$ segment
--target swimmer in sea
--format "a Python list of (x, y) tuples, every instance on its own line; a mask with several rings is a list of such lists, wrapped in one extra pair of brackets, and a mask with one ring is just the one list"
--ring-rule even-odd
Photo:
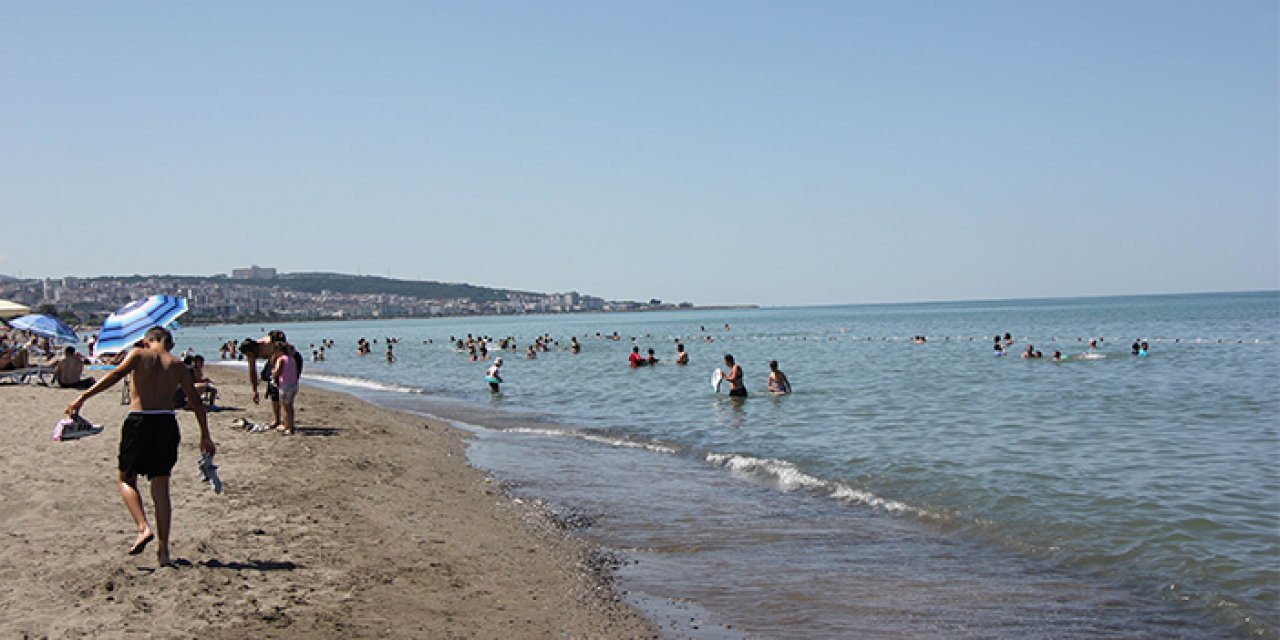
[(725, 375), (724, 380), (730, 384), (729, 396), (734, 397), (740, 397), (744, 398), (748, 396), (744, 381), (744, 375), (741, 367), (736, 364), (732, 355), (726, 354), (724, 357), (724, 362), (729, 368)]
[(502, 357), (497, 357), (490, 368), (486, 372), (486, 381), (488, 382), (491, 392), (496, 394), (500, 392), (499, 384), (503, 381), (500, 375), (500, 369), (503, 363)]
[(647, 355), (646, 364), (652, 366), (658, 364), (660, 360), (656, 356), (653, 348), (649, 348), (647, 351)]
[(776, 394), (787, 394), (791, 393), (791, 387), (785, 374), (778, 369), (778, 364), (776, 360), (771, 360), (769, 364), (770, 372), (767, 383), (767, 387), (770, 392)]
[(1137, 355), (1141, 357), (1146, 357), (1149, 352), (1148, 342), (1144, 341), (1141, 343), (1141, 347), (1137, 354)]
[(1052, 356), (1053, 361), (1057, 362), (1058, 361), (1062, 361), (1062, 356), (1060, 351), (1055, 351)]
[(634, 368), (644, 366), (647, 364), (646, 360), (640, 355), (638, 346), (632, 348), (632, 352), (629, 357), (629, 366)]
[(689, 361), (688, 353), (686, 352), (683, 344), (677, 343), (677, 353), (675, 363), (678, 365), (686, 365)]

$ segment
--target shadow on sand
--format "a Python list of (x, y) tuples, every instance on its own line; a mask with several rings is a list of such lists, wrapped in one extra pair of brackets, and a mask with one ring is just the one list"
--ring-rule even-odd
[(203, 567), (218, 569), (267, 571), (292, 571), (303, 567), (295, 562), (284, 561), (252, 560), (243, 562), (235, 561), (226, 563), (216, 559), (212, 559), (200, 563)]

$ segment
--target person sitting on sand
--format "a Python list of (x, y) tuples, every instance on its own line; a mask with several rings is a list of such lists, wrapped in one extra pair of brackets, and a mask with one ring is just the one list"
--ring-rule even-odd
[[(213, 409), (218, 393), (213, 381), (206, 377), (204, 370), (205, 358), (197, 354), (183, 360), (190, 370), (197, 393), (196, 397), (200, 398), (206, 409)], [(184, 393), (182, 406), (177, 408), (191, 408), (187, 402)]]
[(16, 346), (7, 351), (0, 352), (0, 371), (22, 369), (29, 367), (29, 358), (27, 350), (22, 346)]
[[(190, 397), (196, 394), (188, 369), (171, 354), (174, 339), (166, 329), (156, 327), (147, 331), (143, 348), (133, 348), (120, 365), (80, 395), (66, 408), (65, 413), (74, 419), (89, 398), (111, 387), (127, 375), (130, 379), (130, 411), (122, 427), (118, 461), (118, 480), (122, 498), (137, 527), (137, 537), (127, 552), (132, 556), (141, 553), (150, 541), (158, 538), (157, 560), (160, 566), (172, 566), (169, 553), (169, 538), (171, 515), (169, 477), (178, 457), (179, 425), (171, 406), (173, 388), (180, 385)], [(149, 476), (157, 526), (153, 532), (147, 521), (141, 496), (137, 487), (137, 475)], [(211, 437), (203, 407), (197, 405), (194, 410), (200, 431), (200, 450), (212, 456), (217, 452)]]
[(767, 383), (767, 387), (770, 392), (776, 394), (787, 394), (791, 393), (791, 387), (786, 375), (778, 369), (778, 362), (772, 359), (769, 364), (770, 372)]
[(87, 389), (95, 383), (94, 377), (82, 377), (86, 361), (72, 346), (67, 346), (64, 350), (63, 356), (51, 363), (54, 369), (54, 379), (59, 387), (66, 388)]

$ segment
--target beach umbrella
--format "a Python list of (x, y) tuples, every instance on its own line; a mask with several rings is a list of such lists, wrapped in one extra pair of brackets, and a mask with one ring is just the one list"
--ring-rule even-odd
[(42, 314), (30, 314), (7, 321), (12, 328), (21, 330), (59, 342), (74, 343), (80, 341), (75, 331), (65, 323), (56, 317)]
[(30, 308), (21, 304), (7, 300), (0, 300), (0, 319), (7, 319), (30, 314)]
[(185, 299), (167, 295), (155, 295), (145, 299), (135, 301), (119, 309), (107, 318), (98, 334), (93, 353), (95, 357), (104, 354), (118, 353), (128, 349), (145, 335), (148, 330), (154, 327), (167, 327), (177, 318), (189, 309)]

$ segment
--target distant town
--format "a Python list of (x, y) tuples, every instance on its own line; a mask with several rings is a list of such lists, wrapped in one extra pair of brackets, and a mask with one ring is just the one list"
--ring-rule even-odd
[(352, 319), (658, 310), (693, 309), (692, 303), (669, 304), (655, 298), (646, 302), (608, 300), (575, 292), (541, 293), (495, 289), (470, 285), (327, 273), (277, 273), (275, 268), (252, 266), (213, 276), (150, 275), (24, 279), (0, 276), (0, 298), (83, 322), (98, 320), (131, 301), (154, 294), (169, 294), (187, 298), (190, 310), (183, 323), (203, 323), (272, 320)]

